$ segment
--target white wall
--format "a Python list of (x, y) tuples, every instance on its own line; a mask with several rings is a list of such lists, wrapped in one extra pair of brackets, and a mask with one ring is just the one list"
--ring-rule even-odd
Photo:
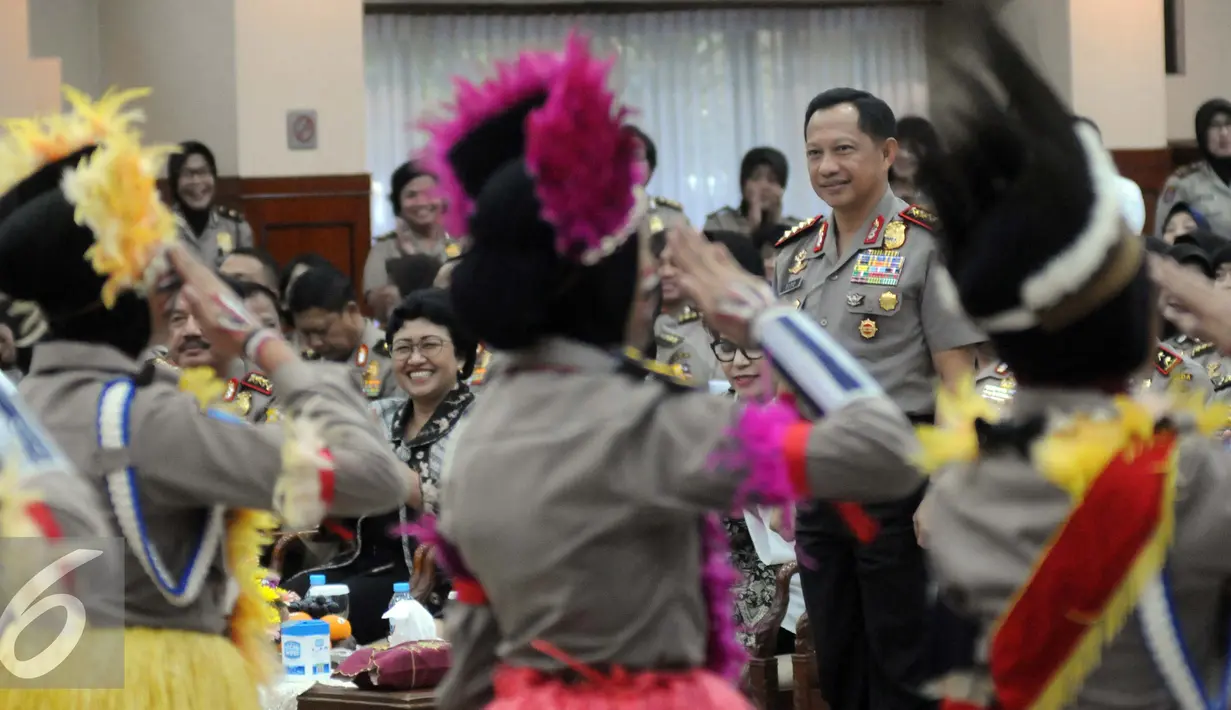
[(1035, 65), (1040, 74), (1050, 82), (1054, 91), (1063, 99), (1070, 101), (1073, 95), (1072, 56), (1069, 10), (1070, 0), (1006, 0), (999, 11), (999, 19)]
[(32, 57), (60, 58), (62, 82), (96, 97), (107, 88), (103, 83), (102, 76), (99, 21), (100, 13), (99, 0), (27, 0), (29, 8), (29, 50)]
[(0, 0), (0, 119), (26, 116), (55, 110), (60, 104), (60, 61), (56, 58), (32, 59), (29, 43), (29, 25), (27, 0)]
[(154, 87), (153, 96), (143, 102), (147, 117), (146, 135), (150, 141), (171, 142), (193, 139), (206, 143), (215, 153), (221, 175), (236, 175), (238, 166), (235, 52), (235, 17), (233, 0), (104, 0), (100, 2), (100, 52), (103, 84), (125, 87)]
[(1098, 123), (1105, 145), (1119, 149), (1151, 149), (1166, 145), (1168, 138), (1168, 118), (1164, 55), (1163, 4), (1158, 0), (1073, 0), (1069, 8), (1071, 51), (1072, 106), (1076, 113), (1087, 116)]
[[(364, 85), (363, 0), (237, 0), (235, 17), (239, 164), (240, 174), (245, 177), (336, 174), (366, 173), (366, 101)], [(292, 152), (287, 145), (286, 112), (301, 109), (318, 110), (317, 150)]]
[(1184, 76), (1167, 76), (1166, 81), (1168, 111), (1167, 122), (1168, 137), (1173, 140), (1195, 140), (1193, 120), (1197, 107), (1208, 99), (1216, 97), (1231, 98), (1231, 0), (1184, 0), (1184, 28), (1186, 64)]

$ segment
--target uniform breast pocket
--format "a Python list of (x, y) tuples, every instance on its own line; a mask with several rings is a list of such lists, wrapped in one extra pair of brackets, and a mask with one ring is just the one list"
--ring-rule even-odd
[(896, 323), (902, 319), (900, 315), (906, 306), (905, 295), (901, 289), (895, 286), (891, 287), (852, 284), (848, 286), (845, 299), (848, 316), (860, 336), (865, 340), (879, 340), (896, 327)]

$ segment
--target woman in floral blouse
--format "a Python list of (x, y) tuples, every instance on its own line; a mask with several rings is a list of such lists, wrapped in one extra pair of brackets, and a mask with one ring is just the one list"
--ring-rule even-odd
[[(321, 567), (299, 573), (282, 586), (302, 594), (306, 590), (308, 574), (325, 574), (329, 583), (344, 583), (350, 587), (350, 620), (357, 643), (364, 644), (388, 636), (387, 622), (381, 618), (387, 607), (394, 583), (411, 581), (417, 541), (412, 537), (389, 533), (400, 524), (410, 522), (423, 513), (436, 514), (442, 455), (446, 440), (474, 399), (466, 383), (474, 367), (477, 343), (463, 333), (457, 323), (447, 293), (439, 289), (426, 289), (410, 293), (392, 312), (386, 333), (398, 386), (403, 396), (373, 402), (397, 456), (418, 474), (419, 485), (396, 513), (342, 521), (344, 529), (355, 533), (348, 550)], [(442, 577), (418, 596), (428, 609), (439, 618), (449, 591), (448, 581)]]

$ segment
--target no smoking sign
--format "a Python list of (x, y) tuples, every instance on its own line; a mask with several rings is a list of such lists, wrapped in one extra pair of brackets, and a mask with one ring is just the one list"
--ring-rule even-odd
[(317, 148), (317, 112), (313, 110), (295, 110), (287, 112), (287, 126), (288, 148), (292, 150), (313, 150)]

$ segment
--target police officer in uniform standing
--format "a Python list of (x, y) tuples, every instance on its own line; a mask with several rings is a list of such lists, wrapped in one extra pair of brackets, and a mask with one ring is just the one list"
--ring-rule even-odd
[[(809, 314), (867, 368), (889, 395), (916, 422), (927, 422), (934, 417), (935, 381), (954, 385), (974, 370), (974, 346), (985, 339), (962, 312), (933, 237), (937, 220), (927, 211), (899, 200), (889, 188), (889, 170), (897, 153), (894, 112), (883, 101), (863, 91), (838, 87), (814, 97), (805, 114), (805, 141), (810, 180), (817, 195), (834, 209), (832, 215), (802, 222), (779, 239), (774, 283), (779, 296)], [(923, 556), (915, 537), (912, 519), (923, 490), (901, 501), (858, 508), (842, 502), (820, 501), (800, 508), (797, 533), (801, 557), (815, 561), (799, 570), (816, 642), (822, 694), (834, 710), (922, 708), (929, 704), (915, 692), (926, 675), (927, 582)]]
[(181, 151), (168, 159), (168, 177), (179, 236), (198, 253), (207, 264), (217, 266), (238, 247), (250, 248), (254, 246), (253, 231), (242, 215), (235, 210), (215, 203), (218, 171), (214, 155), (208, 147), (198, 141), (186, 141), (180, 145)]

